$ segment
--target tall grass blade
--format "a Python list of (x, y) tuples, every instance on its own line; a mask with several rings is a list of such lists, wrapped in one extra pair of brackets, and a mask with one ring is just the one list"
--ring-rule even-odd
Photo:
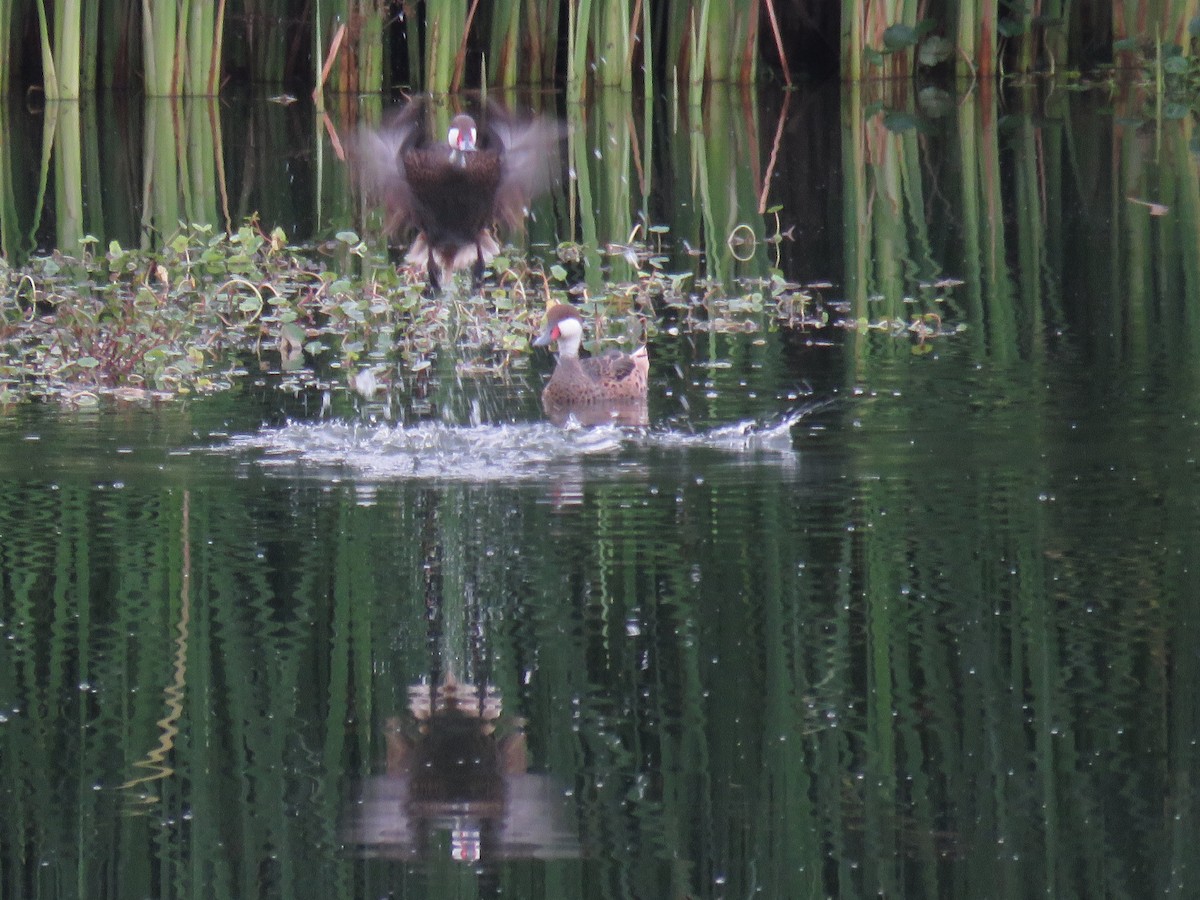
[(53, 46), (51, 42), (45, 0), (37, 0), (37, 7), (40, 43), (43, 72), (43, 87), (45, 95), (48, 100), (57, 100), (62, 98), (62, 90), (59, 83)]
[(81, 116), (78, 102), (60, 103), (56, 118), (55, 174), (56, 238), (58, 247), (76, 252), (84, 233), (83, 166)]

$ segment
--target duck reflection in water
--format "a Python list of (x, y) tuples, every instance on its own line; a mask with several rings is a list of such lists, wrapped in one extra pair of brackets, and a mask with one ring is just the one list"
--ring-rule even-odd
[(644, 426), (648, 424), (647, 394), (648, 390), (649, 356), (645, 345), (628, 354), (613, 347), (600, 355), (580, 359), (579, 352), (583, 331), (583, 319), (579, 309), (569, 304), (556, 304), (548, 310), (543, 330), (532, 342), (535, 348), (557, 342), (558, 352), (556, 367), (542, 394), (543, 409), (551, 422), (560, 427), (573, 420), (584, 426), (606, 424)]
[(470, 266), (476, 290), (480, 285), (486, 264), (499, 253), (497, 225), (516, 232), (522, 228), (532, 200), (550, 187), (561, 170), (560, 146), (564, 131), (556, 121), (538, 117), (519, 118), (492, 102), (475, 118), (462, 112), (451, 119), (446, 137), (434, 136), (429, 124), (433, 104), (425, 98), (414, 98), (390, 118), (390, 124), (378, 129), (361, 128), (348, 148), (352, 172), (367, 204), (384, 207), (388, 232), (399, 235), (415, 234), (405, 258), (418, 274), (426, 274), (430, 296), (440, 290), (443, 277)]
[(580, 856), (577, 825), (565, 791), (552, 777), (527, 773), (526, 739), (519, 720), (504, 721), (499, 696), (492, 688), (460, 683), (449, 675), (440, 685), (422, 684), (409, 687), (409, 721), (388, 720), (386, 774), (366, 779), (347, 816), (344, 838), (350, 848), (364, 855), (413, 860), (428, 857), (438, 845), (437, 834), (449, 832), (451, 855), (458, 861), (475, 864), (514, 858), (568, 858)]

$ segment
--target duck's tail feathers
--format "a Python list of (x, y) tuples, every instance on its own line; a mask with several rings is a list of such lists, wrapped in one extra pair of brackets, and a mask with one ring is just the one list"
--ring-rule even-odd
[[(478, 253), (474, 243), (455, 248), (436, 248), (434, 254), (437, 265), (444, 273), (469, 268), (475, 264), (477, 255), (481, 255), (485, 266), (500, 253), (500, 245), (490, 230), (484, 230), (478, 238)], [(420, 273), (425, 271), (429, 253), (429, 246), (424, 234), (418, 234), (410, 246), (405, 257), (406, 262)]]

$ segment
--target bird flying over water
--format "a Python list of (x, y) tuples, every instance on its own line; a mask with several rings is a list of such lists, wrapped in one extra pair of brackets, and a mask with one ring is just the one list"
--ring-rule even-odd
[(439, 291), (443, 277), (458, 269), (471, 267), (475, 285), (480, 283), (486, 265), (499, 251), (496, 227), (515, 231), (522, 227), (533, 199), (552, 185), (560, 170), (561, 125), (541, 117), (518, 118), (493, 102), (481, 110), (477, 119), (462, 112), (452, 118), (444, 138), (435, 136), (429, 124), (433, 103), (423, 97), (410, 100), (383, 128), (361, 128), (349, 150), (355, 179), (367, 203), (383, 207), (389, 231), (400, 236), (414, 234), (405, 260), (427, 275), (430, 292)]

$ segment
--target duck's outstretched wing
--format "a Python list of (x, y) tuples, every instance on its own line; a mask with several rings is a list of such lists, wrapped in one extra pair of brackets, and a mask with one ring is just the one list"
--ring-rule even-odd
[(384, 125), (378, 128), (360, 127), (350, 141), (347, 154), (353, 180), (366, 205), (382, 207), (386, 214), (386, 228), (394, 234), (414, 225), (414, 199), (404, 161), (405, 153), (426, 140), (425, 110), (427, 103), (422, 99), (414, 99), (408, 103)]
[(523, 224), (532, 201), (555, 184), (563, 171), (562, 152), (566, 131), (565, 126), (556, 120), (538, 116), (519, 120), (493, 104), (489, 109), (487, 117), (489, 136), (501, 146), (501, 174), (494, 207), (496, 221), (511, 229), (519, 229)]

